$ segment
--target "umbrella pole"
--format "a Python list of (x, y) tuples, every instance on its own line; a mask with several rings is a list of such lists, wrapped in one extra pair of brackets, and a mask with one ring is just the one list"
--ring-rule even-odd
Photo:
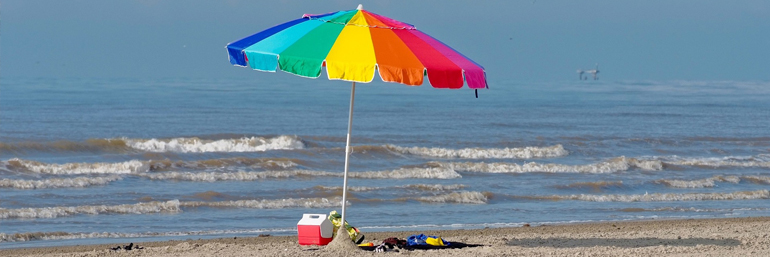
[(349, 120), (348, 125), (347, 138), (345, 150), (346, 154), (345, 157), (344, 172), (343, 187), (342, 204), (341, 223), (341, 227), (344, 227), (346, 215), (346, 205), (347, 183), (348, 178), (349, 156), (351, 151), (350, 144), (353, 113), (354, 102), (355, 88), (356, 85), (354, 81), (352, 84), (350, 102)]

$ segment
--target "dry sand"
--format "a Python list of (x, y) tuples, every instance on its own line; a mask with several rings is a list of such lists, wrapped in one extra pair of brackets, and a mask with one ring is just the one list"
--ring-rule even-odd
[[(770, 256), (770, 217), (746, 218), (643, 221), (596, 223), (529, 227), (405, 232), (364, 233), (369, 241), (379, 242), (388, 237), (405, 238), (411, 234), (420, 233), (441, 236), (446, 240), (485, 245), (481, 247), (458, 249), (405, 251), (380, 253), (361, 251), (348, 252), (329, 249), (323, 246), (299, 246), (295, 236), (277, 236), (242, 238), (225, 238), (206, 240), (169, 241), (141, 243), (144, 249), (127, 251), (110, 251), (116, 245), (94, 245), (0, 250), (0, 256), (336, 256), (492, 256), (701, 256)], [(131, 239), (125, 239), (127, 245)]]

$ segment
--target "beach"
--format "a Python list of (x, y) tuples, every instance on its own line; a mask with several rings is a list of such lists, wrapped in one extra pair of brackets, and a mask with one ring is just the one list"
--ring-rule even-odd
[[(465, 256), (770, 256), (770, 238), (770, 75), (765, 70), (770, 54), (760, 42), (770, 42), (770, 0), (737, 4), (688, 2), (662, 7), (659, 3), (501, 1), (447, 2), (431, 0), (398, 5), (385, 1), (225, 1), (79, 1), (72, 3), (44, 0), (46, 4), (11, 1), (2, 2), (2, 60), (0, 82), (0, 256), (363, 256), (374, 255)], [(441, 237), (459, 247), (368, 252), (355, 247), (345, 235), (328, 246), (299, 246), (297, 223), (335, 221), (336, 217), (365, 233), (365, 242), (381, 246), (385, 240), (423, 234)]]
[(396, 251), (381, 253), (362, 251), (341, 251), (327, 249), (323, 246), (299, 246), (296, 236), (272, 236), (223, 238), (203, 240), (165, 241), (137, 243), (145, 249), (113, 251), (109, 249), (117, 245), (87, 245), (0, 250), (1, 256), (377, 256), (400, 255), (423, 256), (650, 256), (654, 255), (679, 256), (770, 256), (770, 217), (629, 221), (516, 227), (463, 230), (454, 230), (364, 233), (367, 242), (379, 243), (387, 237), (405, 238), (414, 233), (440, 236), (447, 241), (484, 245), (459, 249)]

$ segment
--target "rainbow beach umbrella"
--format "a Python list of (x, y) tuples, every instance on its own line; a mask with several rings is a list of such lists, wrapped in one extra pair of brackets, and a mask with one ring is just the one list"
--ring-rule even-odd
[(234, 65), (270, 72), (279, 70), (305, 77), (315, 78), (320, 77), (324, 66), (329, 80), (352, 81), (344, 174), (342, 208), (342, 220), (345, 220), (345, 208), (347, 189), (347, 179), (350, 149), (350, 140), (356, 82), (371, 83), (377, 71), (382, 81), (415, 86), (421, 85), (426, 76), (431, 86), (438, 88), (460, 89), (466, 84), (471, 89), (488, 88), (484, 68), (440, 41), (418, 30), (412, 25), (364, 10), (360, 4), (357, 9), (317, 15), (305, 14), (300, 18), (273, 27), (231, 43), (227, 45), (230, 62)]

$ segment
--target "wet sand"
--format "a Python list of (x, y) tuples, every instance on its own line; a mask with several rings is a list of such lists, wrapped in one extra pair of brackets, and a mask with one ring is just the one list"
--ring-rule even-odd
[[(400, 255), (423, 256), (611, 256), (770, 256), (770, 217), (744, 218), (632, 221), (507, 228), (494, 228), (470, 230), (456, 230), (366, 233), (366, 242), (379, 242), (388, 237), (406, 238), (410, 235), (422, 233), (440, 236), (446, 240), (485, 246), (471, 248), (434, 250), (421, 250), (379, 253), (362, 251), (343, 251), (321, 246), (299, 246), (295, 236), (239, 237), (204, 240), (164, 241), (139, 243), (144, 249), (125, 251), (113, 251), (108, 249), (117, 245), (92, 245), (0, 250), (0, 256), (336, 256), (385, 256)], [(131, 240), (126, 239), (125, 245)]]

